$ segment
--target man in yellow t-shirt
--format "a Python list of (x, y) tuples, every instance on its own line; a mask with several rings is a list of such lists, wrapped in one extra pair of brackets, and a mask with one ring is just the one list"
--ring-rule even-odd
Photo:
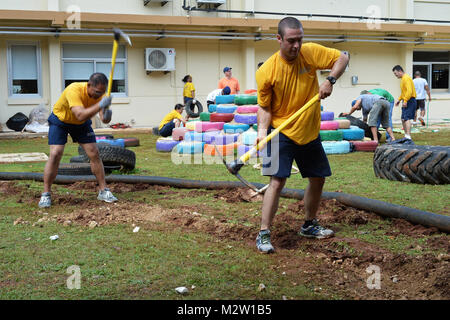
[[(182, 118), (182, 113), (185, 107), (181, 104), (176, 104), (174, 110), (173, 110), (164, 117), (162, 121), (161, 121), (158, 129), (161, 136), (166, 137), (171, 136), (172, 134), (173, 129), (179, 127), (182, 122), (185, 126), (186, 124), (186, 120)], [(188, 118), (190, 116), (187, 116), (187, 120)]]
[(417, 105), (416, 96), (416, 92), (414, 83), (412, 79), (409, 75), (405, 73), (403, 69), (400, 65), (395, 65), (392, 70), (394, 74), (397, 78), (401, 79), (401, 94), (398, 100), (394, 105), (398, 106), (402, 100), (402, 111), (401, 118), (402, 124), (405, 134), (405, 139), (411, 139), (411, 120), (414, 120)]
[[(317, 44), (309, 43), (302, 45), (304, 35), (302, 25), (296, 18), (288, 17), (279, 21), (277, 39), (280, 45), (280, 50), (270, 57), (256, 72), (256, 78), (258, 90), (258, 141), (263, 140), (272, 129), (276, 128), (304, 105), (317, 94), (323, 99), (329, 96), (332, 92), (333, 85), (342, 74), (347, 66), (349, 58), (338, 50), (327, 48)], [(330, 166), (319, 137), (321, 116), (319, 101), (284, 129), (266, 147), (263, 164), (263, 174), (271, 177), (270, 184), (264, 195), (262, 210), (262, 217), (260, 231), (256, 240), (257, 249), (263, 253), (275, 252), (270, 240), (270, 226), (277, 210), (280, 194), (291, 171), (294, 158), (303, 177), (309, 179), (309, 184), (306, 189), (304, 199), (306, 220), (299, 233), (303, 236), (313, 238), (323, 238), (332, 236), (334, 231), (321, 227), (315, 218), (318, 210), (321, 195), (326, 176), (331, 176)], [(331, 69), (328, 77), (319, 87), (316, 71), (323, 69)]]
[(91, 118), (98, 113), (104, 123), (108, 123), (111, 119), (112, 111), (108, 109), (111, 104), (111, 97), (104, 96), (108, 82), (107, 77), (102, 73), (95, 73), (90, 76), (89, 82), (73, 83), (67, 86), (54, 106), (51, 114), (48, 119), (49, 124), (48, 143), (50, 147), (50, 154), (44, 170), (44, 191), (41, 196), (39, 207), (46, 208), (51, 206), (51, 186), (57, 174), (60, 161), (62, 157), (67, 139), (67, 134), (71, 135), (73, 142), (78, 142), (83, 148), (90, 160), (92, 173), (96, 176), (100, 191), (97, 199), (106, 202), (113, 202), (118, 200), (106, 186), (103, 163), (100, 158), (96, 142), (95, 135), (91, 126)]

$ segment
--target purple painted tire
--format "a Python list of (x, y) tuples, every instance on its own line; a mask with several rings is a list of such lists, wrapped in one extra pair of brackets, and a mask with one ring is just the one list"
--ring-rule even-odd
[[(253, 148), (253, 146), (241, 145), (239, 145), (237, 151), (238, 157), (240, 157)], [(251, 158), (260, 157), (262, 156), (260, 151), (259, 150), (256, 154), (251, 157)]]
[(212, 143), (214, 143), (218, 145), (226, 145), (236, 143), (240, 135), (241, 134), (237, 133), (235, 134), (219, 134), (212, 137)]
[(255, 114), (236, 114), (234, 118), (234, 121), (237, 123), (249, 124), (250, 125), (257, 123), (257, 115)]
[(321, 121), (329, 121), (334, 120), (334, 112), (324, 111), (322, 111), (321, 114)]
[(210, 144), (214, 141), (215, 137), (221, 135), (221, 131), (211, 131), (203, 133), (203, 139), (202, 141), (208, 144)]
[(161, 140), (157, 140), (156, 145), (156, 150), (159, 152), (171, 152), (174, 147), (181, 142), (179, 141), (169, 140), (163, 139), (165, 140), (159, 139)]

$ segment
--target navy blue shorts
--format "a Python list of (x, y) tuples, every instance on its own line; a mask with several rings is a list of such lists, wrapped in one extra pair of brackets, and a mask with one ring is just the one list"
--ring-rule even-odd
[[(321, 142), (320, 135), (314, 140), (304, 145), (298, 145), (282, 133), (277, 134), (268, 144), (263, 153), (263, 165), (262, 174), (266, 176), (274, 176), (280, 178), (290, 178), (293, 161), (295, 160), (303, 178), (316, 177), (324, 177), (331, 176), (331, 169), (326, 155)], [(279, 148), (275, 147), (278, 143)], [(271, 149), (274, 145), (274, 150)], [(271, 130), (269, 129), (268, 135)]]
[(407, 107), (405, 108), (402, 107), (401, 121), (402, 120), (413, 120), (415, 116), (417, 106), (417, 102), (415, 98), (411, 98), (407, 103)]
[(172, 135), (172, 132), (175, 127), (175, 124), (173, 120), (167, 123), (159, 130), (159, 134), (163, 137), (167, 137)]
[(67, 124), (59, 120), (55, 114), (51, 113), (48, 119), (49, 126), (48, 139), (48, 145), (65, 145), (67, 142), (67, 135), (70, 134), (72, 138), (73, 142), (76, 142), (84, 144), (87, 143), (95, 143), (96, 141), (95, 134), (91, 126), (92, 121), (88, 120), (84, 123), (80, 125), (71, 124)]

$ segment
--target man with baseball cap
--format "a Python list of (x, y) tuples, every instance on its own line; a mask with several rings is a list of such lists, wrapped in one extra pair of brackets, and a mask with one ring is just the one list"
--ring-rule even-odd
[(225, 67), (223, 70), (225, 77), (220, 80), (218, 86), (219, 89), (223, 89), (228, 86), (231, 90), (230, 94), (239, 94), (240, 90), (240, 86), (238, 81), (236, 78), (232, 77), (232, 68), (230, 67)]

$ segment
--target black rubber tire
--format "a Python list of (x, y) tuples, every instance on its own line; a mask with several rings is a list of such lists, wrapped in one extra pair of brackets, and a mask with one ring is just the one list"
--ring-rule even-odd
[(125, 147), (132, 147), (139, 146), (140, 144), (140, 142), (138, 138), (130, 137), (126, 138), (121, 138), (124, 139)]
[[(82, 146), (80, 144), (78, 147), (78, 154), (82, 156), (86, 156), (87, 158), (87, 156)], [(110, 145), (109, 143), (103, 142), (98, 142), (97, 145), (98, 149), (101, 145)]]
[[(185, 109), (190, 118), (198, 118), (203, 111), (203, 108), (201, 103), (197, 100), (195, 104), (192, 103), (192, 100), (189, 100), (186, 104)], [(198, 111), (199, 112), (194, 112), (195, 106), (197, 107)]]
[(430, 146), (408, 145), (381, 145), (375, 151), (373, 161), (375, 176), (381, 178), (390, 180), (416, 183), (421, 184), (450, 184), (450, 146)]
[[(110, 145), (106, 143), (98, 143), (97, 145), (99, 152), (100, 157), (104, 165), (111, 166), (115, 166), (119, 165), (123, 166), (123, 170), (131, 170), (135, 168), (136, 156), (134, 152), (130, 150), (121, 147), (115, 146)], [(78, 150), (81, 155), (85, 155), (84, 150), (80, 145)]]
[[(359, 119), (349, 115), (347, 116), (343, 116), (342, 113), (338, 116), (340, 117), (344, 117), (350, 120), (351, 125), (356, 126), (364, 130), (365, 134), (365, 137), (369, 137), (370, 139), (374, 140), (373, 135), (371, 131), (369, 125), (368, 127), (367, 123)], [(381, 135), (379, 131), (377, 135), (378, 137), (378, 141), (380, 141)]]
[(59, 167), (58, 168), (58, 175), (92, 175), (91, 166), (89, 163), (60, 163)]
[(87, 156), (83, 155), (77, 155), (79, 156), (75, 156), (70, 159), (70, 163), (87, 163), (89, 162), (89, 158)]

